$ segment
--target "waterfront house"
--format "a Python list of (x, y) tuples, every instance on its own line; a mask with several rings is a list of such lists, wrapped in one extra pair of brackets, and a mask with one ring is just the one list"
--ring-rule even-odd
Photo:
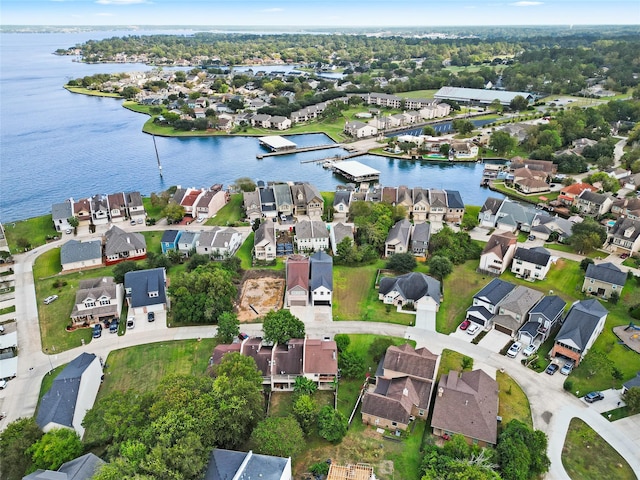
[(109, 217), (111, 222), (121, 222), (126, 220), (127, 210), (125, 197), (123, 192), (119, 192), (113, 194), (107, 195), (107, 199), (109, 211)]
[(108, 231), (104, 233), (104, 253), (106, 266), (128, 260), (138, 260), (146, 258), (146, 241), (144, 236), (140, 233), (126, 232), (113, 224)]
[(272, 186), (274, 194), (276, 207), (277, 212), (281, 215), (289, 216), (293, 214), (293, 201), (291, 193), (291, 187), (287, 184), (275, 184)]
[(478, 271), (498, 276), (506, 271), (510, 265), (516, 250), (517, 241), (517, 237), (509, 231), (504, 232), (497, 232), (492, 235), (482, 251)]
[(153, 268), (155, 269), (138, 270), (125, 273), (124, 281), (125, 295), (129, 309), (129, 313), (136, 315), (167, 310), (169, 307), (169, 298), (166, 293), (167, 280), (165, 268)]
[(411, 213), (413, 221), (416, 226), (427, 221), (427, 217), (430, 209), (429, 200), (429, 193), (427, 189), (419, 188), (412, 188), (412, 206)]
[(92, 196), (90, 200), (91, 216), (91, 222), (95, 225), (103, 225), (109, 223), (109, 207), (107, 197), (106, 195), (97, 194)]
[(377, 135), (378, 130), (375, 126), (371, 125), (358, 121), (353, 121), (349, 122), (346, 122), (343, 130), (346, 134), (355, 138), (362, 138), (371, 137)]
[(318, 190), (314, 185), (304, 182), (300, 183), (294, 183), (291, 187), (291, 193), (294, 204), (294, 215), (298, 216), (303, 215), (320, 218), (324, 212), (324, 199)]
[(465, 210), (465, 206), (460, 194), (458, 191), (450, 190), (445, 190), (447, 201), (447, 208), (444, 219), (447, 223), (448, 222), (456, 224), (460, 224), (464, 215)]
[(390, 230), (385, 241), (385, 257), (389, 257), (397, 253), (407, 253), (409, 250), (409, 244), (412, 228), (411, 224), (408, 220), (404, 219), (397, 222)]
[(448, 209), (446, 193), (444, 190), (433, 189), (429, 189), (429, 204), (430, 206), (428, 216), (428, 221), (432, 222), (443, 222)]
[(126, 192), (125, 197), (127, 212), (130, 219), (135, 220), (141, 219), (144, 221), (146, 214), (142, 199), (140, 193), (136, 191)]
[(83, 242), (76, 240), (70, 240), (60, 247), (60, 258), (62, 271), (65, 272), (87, 268), (97, 267), (103, 265), (102, 250), (102, 240), (92, 240)]
[(64, 232), (72, 228), (68, 222), (69, 219), (74, 216), (73, 205), (72, 201), (70, 200), (61, 203), (57, 203), (52, 205), (52, 219), (54, 227), (57, 232)]
[(277, 218), (277, 209), (275, 195), (273, 188), (270, 186), (264, 186), (259, 188), (259, 194), (261, 207), (262, 217), (269, 219), (269, 220)]
[(608, 311), (595, 299), (590, 299), (575, 302), (566, 317), (560, 330), (556, 336), (554, 344), (550, 354), (551, 358), (558, 358), (566, 360), (573, 360), (577, 366), (587, 353), (603, 329), (605, 324)]
[(88, 226), (91, 221), (91, 210), (90, 201), (87, 197), (83, 199), (81, 199), (74, 203), (73, 208), (74, 216), (79, 220), (79, 226)]
[(627, 273), (622, 270), (612, 263), (607, 262), (600, 264), (589, 264), (585, 273), (585, 277), (582, 288), (582, 291), (592, 295), (596, 295), (605, 299), (609, 299), (614, 292), (620, 296), (625, 283), (627, 279)]
[(116, 284), (113, 277), (102, 277), (93, 279), (81, 280), (76, 292), (75, 303), (70, 316), (73, 326), (83, 325), (90, 325), (119, 319), (123, 303), (123, 289), (122, 284)]
[(497, 218), (497, 214), (504, 200), (492, 197), (488, 197), (481, 208), (478, 217), (479, 223), (481, 227), (493, 228), (496, 224)]
[(262, 218), (262, 214), (259, 190), (248, 192), (243, 192), (243, 205), (246, 216), (252, 224), (255, 220)]

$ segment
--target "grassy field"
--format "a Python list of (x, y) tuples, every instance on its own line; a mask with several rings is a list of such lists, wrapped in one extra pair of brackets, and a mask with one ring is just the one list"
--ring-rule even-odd
[[(556, 250), (569, 253), (575, 253), (575, 250), (569, 245), (557, 243), (545, 243), (544, 247), (552, 250)], [(606, 257), (609, 254), (599, 250), (595, 250), (586, 255), (586, 256), (593, 259)]]
[[(556, 200), (559, 195), (559, 192), (543, 192), (539, 194), (532, 194), (528, 195), (520, 192), (513, 188), (506, 187), (503, 182), (497, 182), (492, 182), (492, 186), (495, 190), (511, 197), (514, 197), (530, 203), (542, 203), (550, 201)], [(540, 197), (544, 197), (548, 200), (542, 201), (540, 200)]]
[(114, 98), (120, 98), (118, 99), (124, 98), (120, 94), (116, 93), (107, 92), (103, 92), (95, 90), (92, 90), (81, 87), (76, 87), (65, 85), (64, 88), (70, 92), (80, 94), (91, 96), (105, 97)]
[(33, 266), (33, 274), (34, 280), (37, 280), (53, 276), (61, 272), (60, 248), (56, 248), (43, 253), (39, 256), (38, 256)]
[(149, 197), (143, 197), (142, 199), (144, 207), (148, 217), (158, 220), (164, 216), (162, 214), (164, 207), (159, 205), (153, 206)]
[(209, 218), (205, 224), (208, 226), (224, 226), (234, 224), (243, 220), (244, 220), (244, 215), (242, 206), (243, 200), (243, 194), (232, 194), (229, 203), (219, 210), (213, 218)]
[(21, 253), (24, 247), (18, 245), (28, 245), (32, 248), (45, 244), (48, 238), (61, 235), (54, 229), (51, 214), (4, 224), (5, 232), (10, 249), (12, 253)]
[(156, 231), (150, 230), (141, 232), (145, 238), (147, 249), (147, 251), (158, 254), (162, 254), (161, 241), (164, 231)]
[(618, 454), (609, 444), (584, 422), (577, 418), (573, 418), (570, 423), (562, 454), (562, 463), (569, 476), (572, 480), (597, 480), (609, 478), (619, 480), (633, 480), (638, 478), (623, 457)]
[(455, 267), (453, 272), (445, 278), (443, 287), (444, 295), (436, 319), (436, 328), (438, 332), (446, 334), (454, 332), (457, 327), (465, 317), (467, 308), (472, 304), (473, 295), (489, 282), (490, 278), (477, 273), (476, 270), (479, 264), (479, 260), (471, 260)]
[(385, 322), (406, 325), (411, 325), (415, 320), (415, 315), (396, 312), (395, 307), (388, 308), (378, 298), (378, 294), (374, 285), (377, 270), (385, 265), (381, 260), (374, 264), (356, 267), (334, 266), (333, 320), (360, 320), (378, 322)]
[(433, 96), (437, 91), (437, 89), (431, 89), (427, 90), (420, 90), (405, 92), (401, 93), (400, 96), (406, 98), (420, 98), (429, 99), (433, 98)]
[[(463, 359), (465, 356), (458, 352), (447, 349), (443, 349), (440, 359), (439, 367), (436, 380), (439, 381), (440, 377), (444, 374), (448, 374), (451, 370), (455, 370), (459, 372), (463, 371), (463, 369), (462, 364)], [(471, 371), (473, 368), (473, 359), (471, 359), (470, 366), (464, 370), (465, 371)]]
[(499, 404), (498, 415), (502, 417), (502, 425), (506, 425), (511, 420), (516, 419), (524, 423), (533, 429), (533, 425), (530, 406), (527, 396), (518, 384), (508, 374), (497, 371), (495, 376), (499, 386)]

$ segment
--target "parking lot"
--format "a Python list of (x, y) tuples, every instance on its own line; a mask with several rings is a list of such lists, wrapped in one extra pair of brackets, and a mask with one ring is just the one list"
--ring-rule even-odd
[[(125, 336), (128, 331), (142, 332), (146, 332), (163, 329), (167, 329), (166, 318), (166, 311), (159, 311), (154, 312), (155, 318), (154, 322), (149, 322), (147, 318), (147, 314), (130, 315), (126, 318), (121, 318), (120, 321), (126, 323), (127, 319), (133, 316), (134, 320), (134, 329), (125, 329)], [(116, 339), (118, 335), (110, 332), (109, 328), (103, 328), (101, 338), (92, 338), (92, 342), (96, 342), (109, 341), (110, 337)]]

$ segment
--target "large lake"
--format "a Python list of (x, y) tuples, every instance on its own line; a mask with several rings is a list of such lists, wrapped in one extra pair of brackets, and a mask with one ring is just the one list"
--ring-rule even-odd
[[(73, 57), (62, 57), (51, 54), (58, 48), (66, 48), (87, 40), (123, 35), (131, 32), (92, 32), (61, 34), (0, 34), (0, 210), (0, 221), (7, 222), (48, 213), (52, 204), (66, 199), (120, 191), (137, 190), (146, 195), (176, 185), (200, 187), (220, 183), (227, 185), (242, 176), (266, 180), (311, 181), (322, 191), (332, 190), (344, 180), (314, 163), (301, 163), (301, 160), (330, 157), (342, 151), (336, 149), (256, 160), (256, 154), (265, 152), (254, 137), (157, 138), (157, 146), (163, 169), (163, 179), (159, 176), (152, 138), (140, 131), (147, 117), (121, 108), (121, 100), (71, 94), (61, 87), (69, 79), (102, 72), (122, 72), (148, 70), (144, 65), (120, 64), (89, 65), (73, 61)], [(491, 192), (479, 187), (483, 165), (412, 162), (367, 155), (357, 159), (380, 171), (382, 185), (406, 185), (460, 190), (465, 204), (481, 205)], [(299, 146), (333, 143), (324, 134), (289, 137)]]

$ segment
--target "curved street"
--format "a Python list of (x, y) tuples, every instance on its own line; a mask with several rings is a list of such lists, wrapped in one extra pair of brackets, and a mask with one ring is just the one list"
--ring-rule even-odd
[[(518, 362), (452, 335), (445, 335), (432, 331), (384, 323), (351, 321), (338, 322), (305, 321), (308, 336), (317, 337), (327, 334), (348, 333), (362, 333), (395, 336), (415, 340), (419, 347), (423, 346), (438, 354), (445, 348), (456, 351), (473, 358), (475, 368), (502, 369), (517, 381), (529, 399), (535, 428), (542, 430), (548, 435), (551, 466), (546, 478), (555, 480), (568, 479), (561, 462), (562, 447), (570, 419), (574, 417), (582, 418), (626, 459), (634, 471), (640, 471), (640, 447), (634, 441), (633, 422), (609, 422), (588, 404), (563, 390), (559, 377), (536, 373), (524, 367)], [(16, 378), (10, 381), (8, 387), (0, 392), (1, 409), (8, 415), (0, 424), (1, 429), (16, 418), (34, 416), (42, 379), (51, 369), (68, 362), (83, 352), (94, 353), (105, 360), (112, 350), (150, 343), (214, 337), (216, 329), (211, 326), (169, 328), (159, 323), (150, 330), (136, 329), (127, 331), (124, 336), (106, 335), (83, 346), (64, 352), (47, 355), (42, 351), (32, 264), (39, 255), (62, 244), (66, 238), (15, 256), (16, 314), (19, 343), (18, 371)], [(261, 333), (261, 324), (244, 324), (242, 329), (252, 335)], [(199, 224), (192, 229), (203, 228)], [(134, 227), (130, 230), (137, 230), (143, 227)], [(155, 227), (160, 230), (168, 227)]]

